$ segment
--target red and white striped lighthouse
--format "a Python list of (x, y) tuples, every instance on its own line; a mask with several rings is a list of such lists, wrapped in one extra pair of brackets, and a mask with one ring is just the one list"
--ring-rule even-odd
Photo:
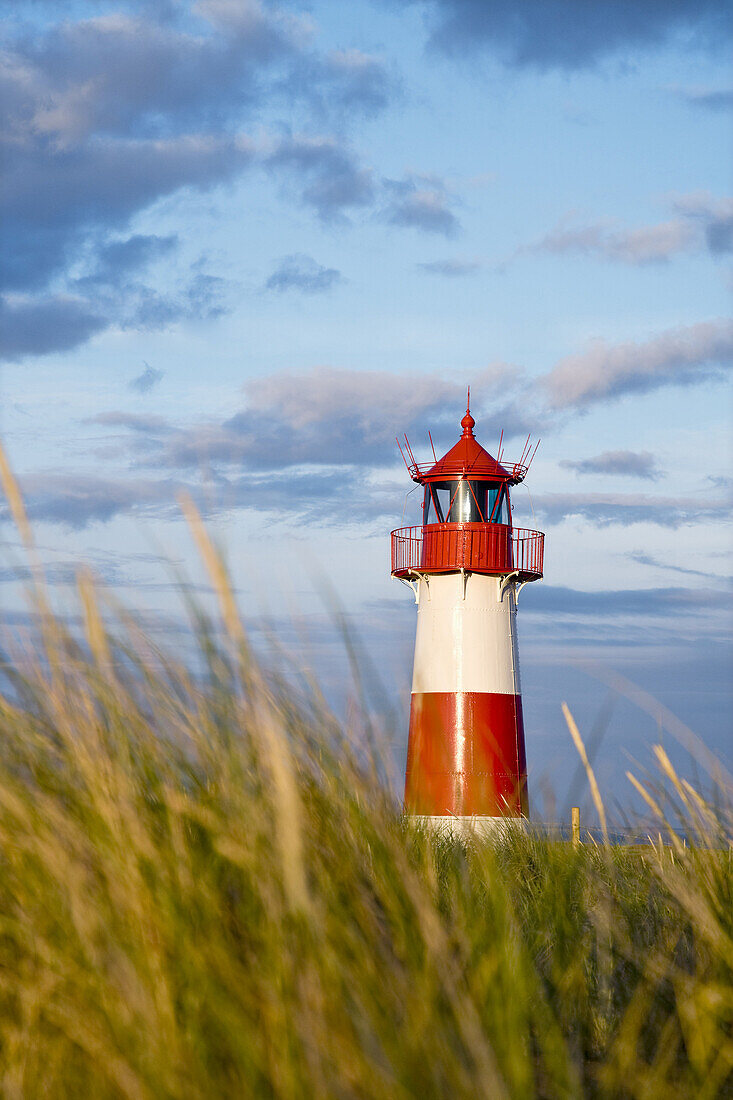
[(418, 609), (405, 789), (405, 811), (435, 825), (487, 829), (528, 815), (526, 764), (516, 627), (517, 593), (525, 583), (542, 577), (544, 534), (513, 527), (509, 488), (525, 478), (529, 463), (529, 441), (518, 463), (503, 463), (492, 457), (473, 436), (475, 422), (468, 407), (461, 424), (463, 435), (452, 449), (434, 464), (416, 463), (408, 442), (406, 464), (412, 480), (424, 486), (423, 525), (391, 532), (392, 574), (412, 585)]

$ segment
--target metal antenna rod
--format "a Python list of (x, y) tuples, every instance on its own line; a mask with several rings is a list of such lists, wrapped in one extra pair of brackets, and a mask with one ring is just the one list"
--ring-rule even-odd
[(398, 437), (396, 437), (396, 441), (401, 455), (404, 463), (409, 474), (410, 468), (404, 453)]
[(527, 471), (530, 468), (538, 449), (541, 439), (538, 438), (537, 442), (527, 465)]

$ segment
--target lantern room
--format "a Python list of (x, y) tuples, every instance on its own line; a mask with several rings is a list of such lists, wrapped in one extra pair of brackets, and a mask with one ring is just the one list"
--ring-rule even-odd
[(510, 505), (506, 484), (480, 481), (466, 477), (465, 479), (436, 482), (428, 482), (425, 487), (423, 507), (423, 524), (453, 522), (461, 523), (476, 522), (490, 522), (509, 525)]
[(516, 574), (521, 581), (535, 580), (542, 576), (544, 534), (513, 526), (510, 487), (524, 480), (534, 454), (527, 442), (518, 463), (505, 464), (495, 458), (479, 444), (474, 435), (475, 421), (468, 408), (461, 422), (462, 433), (457, 443), (441, 458), (431, 463), (417, 463), (406, 437), (403, 458), (413, 480), (424, 487), (423, 522), (420, 527), (404, 528), (392, 533), (392, 573), (399, 578), (408, 580), (423, 574), (469, 571), (493, 575)]

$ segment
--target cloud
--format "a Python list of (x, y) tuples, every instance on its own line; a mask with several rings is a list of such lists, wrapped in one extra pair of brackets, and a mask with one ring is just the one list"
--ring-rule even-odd
[(663, 0), (653, 3), (620, 3), (616, 0), (493, 0), (429, 0), (425, 4), (432, 16), (431, 47), (462, 60), (467, 52), (489, 51), (506, 64), (520, 68), (575, 70), (590, 67), (609, 57), (625, 57), (631, 51), (655, 49), (680, 38), (688, 49), (691, 44), (708, 49), (720, 47), (731, 35), (730, 19), (718, 0)]
[(733, 477), (725, 475), (706, 475), (705, 480), (711, 484), (714, 487), (733, 494)]
[(379, 60), (356, 49), (331, 51), (324, 60), (324, 77), (327, 81), (330, 76), (329, 89), (329, 97), (331, 105), (339, 105), (351, 109), (356, 106), (368, 113), (373, 114), (385, 109), (397, 90), (397, 81), (390, 76), (385, 66)]
[(179, 315), (198, 320), (204, 320), (219, 317), (228, 312), (228, 307), (222, 302), (224, 291), (229, 285), (225, 279), (212, 275), (204, 269), (206, 258), (201, 257), (191, 265), (192, 278), (183, 287), (177, 303)]
[[(67, 587), (77, 587), (80, 573), (91, 568), (94, 578), (105, 587), (129, 586), (151, 588), (156, 586), (126, 576), (120, 562), (107, 560), (101, 563), (97, 555), (97, 560), (81, 562), (72, 560), (46, 561), (42, 566), (44, 585)], [(4, 584), (33, 581), (35, 576), (33, 569), (24, 564), (15, 566), (0, 568), (0, 584)]]
[(337, 284), (345, 281), (339, 270), (318, 265), (312, 257), (302, 254), (295, 254), (290, 256), (283, 257), (275, 271), (270, 275), (265, 284), (265, 289), (281, 291), (296, 289), (308, 294), (321, 293), (329, 290)]
[[(229, 477), (219, 471), (207, 479), (193, 477), (183, 480), (176, 477), (95, 477), (76, 472), (33, 474), (20, 480), (28, 516), (32, 521), (59, 525), (71, 530), (81, 530), (98, 523), (107, 523), (122, 515), (172, 520), (180, 515), (179, 499), (182, 492), (191, 496), (204, 517), (235, 510), (249, 510), (266, 513), (273, 519), (343, 525), (392, 515), (400, 502), (393, 492), (367, 486), (362, 471), (353, 469), (321, 470), (317, 476), (304, 471), (232, 473)], [(0, 523), (11, 522), (10, 509), (0, 500)]]
[[(456, 442), (465, 399), (464, 380), (448, 374), (399, 374), (320, 367), (306, 372), (281, 372), (247, 382), (241, 408), (225, 418), (204, 420), (182, 427), (162, 417), (116, 409), (95, 415), (88, 423), (122, 435), (131, 471), (126, 478), (107, 484), (106, 479), (55, 473), (26, 478), (24, 485), (33, 517), (74, 527), (104, 521), (124, 512), (168, 517), (175, 514), (175, 494), (185, 487), (208, 513), (247, 508), (285, 519), (310, 519), (344, 525), (382, 517), (397, 518), (404, 485), (384, 473), (400, 463), (394, 437), (407, 431), (418, 459), (429, 459), (432, 452), (424, 433), (430, 425), (438, 455)], [(534, 499), (534, 510), (542, 521), (552, 524), (581, 520), (600, 526), (647, 523), (672, 528), (727, 519), (730, 505), (721, 499), (666, 497), (615, 493), (549, 494)], [(505, 438), (537, 430), (539, 417), (526, 407), (527, 380), (513, 367), (498, 362), (471, 376), (472, 405), (478, 440), (495, 453), (500, 430), (504, 428)], [(618, 468), (618, 454), (593, 459), (607, 469)]]
[(578, 494), (547, 493), (533, 499), (534, 511), (547, 522), (557, 524), (569, 519), (581, 519), (600, 527), (617, 524), (623, 526), (645, 523), (674, 529), (693, 524), (728, 520), (731, 502), (723, 500), (707, 501), (698, 497), (655, 497), (637, 494), (596, 493)]
[(675, 203), (677, 210), (692, 222), (696, 223), (702, 229), (708, 249), (715, 256), (733, 251), (733, 199), (716, 199), (707, 192), (679, 196)]
[(725, 89), (689, 89), (682, 92), (687, 102), (694, 106), (716, 111), (732, 109), (733, 105), (733, 89), (727, 88)]
[[(437, 375), (396, 375), (378, 371), (352, 371), (324, 367), (301, 373), (282, 372), (247, 382), (243, 408), (223, 420), (205, 420), (183, 429), (159, 417), (114, 410), (95, 415), (88, 423), (129, 433), (128, 450), (133, 471), (162, 471), (189, 484), (203, 474), (221, 507), (250, 507), (288, 515), (315, 515), (330, 522), (349, 523), (356, 517), (393, 516), (403, 493), (375, 479), (374, 472), (401, 463), (394, 436), (407, 430), (422, 459), (431, 454), (425, 430), (431, 424), (436, 448), (446, 450), (456, 441), (465, 400), (464, 382), (454, 377)], [(513, 397), (525, 382), (515, 369), (499, 363), (471, 376), (472, 402), (479, 438), (494, 451), (502, 427), (506, 435), (526, 434), (529, 428), (522, 403)]]
[(7, 159), (5, 195), (1, 210), (5, 223), (6, 258), (0, 269), (2, 285), (33, 290), (43, 285), (77, 255), (83, 243), (98, 236), (100, 229), (124, 227), (131, 216), (158, 199), (186, 186), (204, 190), (235, 176), (252, 160), (253, 150), (247, 139), (193, 134), (154, 140), (96, 138), (70, 150), (55, 151), (42, 142)]
[(689, 568), (663, 562), (659, 560), (655, 557), (643, 551), (633, 551), (626, 556), (637, 564), (651, 567), (657, 569), (662, 569), (686, 575), (709, 578), (716, 577), (721, 580), (729, 583), (729, 579), (708, 571)]
[(128, 388), (144, 394), (148, 392), (160, 382), (164, 375), (163, 371), (152, 367), (145, 362), (143, 372), (131, 380), (128, 384)]
[[(127, 241), (114, 242), (102, 248), (89, 275), (67, 280), (68, 292), (52, 294), (10, 294), (0, 298), (0, 323), (3, 335), (0, 344), (0, 359), (20, 361), (28, 357), (71, 350), (111, 327), (149, 331), (164, 329), (181, 320), (205, 320), (219, 316), (226, 311), (225, 298), (226, 282), (202, 269), (203, 259), (192, 264), (185, 275), (165, 294), (159, 293), (135, 276), (134, 265), (147, 263), (168, 254), (173, 246), (166, 238), (130, 238), (135, 247), (126, 252)], [(113, 266), (119, 256), (119, 266)]]
[[(41, 289), (112, 227), (124, 225), (131, 215), (157, 198), (188, 183), (202, 189), (236, 173), (251, 157), (244, 145), (236, 140), (190, 136), (152, 142), (132, 140), (90, 142), (83, 148), (57, 153), (33, 149), (28, 156), (6, 157), (6, 194), (0, 209), (4, 222), (0, 284), (32, 293), (34, 297), (16, 306), (6, 299), (6, 311), (12, 315), (13, 339), (10, 345), (12, 357), (68, 350), (110, 325), (142, 329), (161, 328), (184, 316), (196, 318), (216, 312), (201, 299), (202, 290), (212, 296), (206, 274), (195, 270), (189, 285), (173, 298), (160, 294), (131, 277), (133, 263), (143, 264), (170, 251), (173, 242), (134, 239), (101, 246), (99, 259), (87, 277), (66, 280), (68, 293), (49, 296)], [(33, 330), (34, 314), (48, 321), (54, 311), (58, 316), (58, 328), (42, 323), (39, 330)], [(111, 266), (116, 258), (122, 269), (115, 275)], [(25, 316), (28, 333), (21, 331)]]
[(302, 55), (292, 67), (290, 75), (285, 82), (286, 89), (294, 98), (306, 101), (316, 115), (328, 119), (337, 116), (350, 116), (355, 113), (372, 116), (383, 110), (401, 93), (400, 82), (379, 59), (355, 49), (332, 51), (324, 55)]
[(337, 139), (318, 136), (297, 135), (284, 139), (270, 155), (267, 162), (271, 169), (286, 169), (294, 176), (302, 204), (313, 208), (323, 222), (343, 221), (346, 210), (371, 204), (374, 197), (374, 188), (371, 170), (361, 167), (352, 151)]
[(122, 428), (128, 430), (145, 434), (158, 436), (172, 430), (169, 422), (162, 417), (151, 414), (143, 414), (118, 411), (111, 411), (100, 413), (86, 419), (85, 423)]
[(204, 271), (205, 257), (201, 257), (186, 269), (182, 278), (177, 275), (173, 290), (163, 295), (141, 280), (144, 269), (154, 262), (170, 256), (179, 243), (176, 235), (165, 237), (136, 235), (103, 243), (92, 257), (90, 272), (72, 281), (74, 289), (86, 294), (106, 316), (108, 325), (116, 324), (121, 328), (148, 331), (166, 328), (180, 319), (203, 320), (218, 317), (226, 311), (224, 303), (225, 280)]
[(565, 460), (558, 463), (561, 467), (574, 470), (579, 473), (585, 473), (635, 477), (648, 480), (658, 480), (660, 473), (656, 464), (655, 456), (648, 452), (636, 452), (620, 450), (606, 452), (594, 457), (577, 461)]
[(196, 6), (200, 19), (197, 31), (183, 29), (172, 20), (157, 19), (154, 11), (136, 16), (119, 12), (57, 23), (32, 39), (18, 38), (15, 55), (28, 77), (22, 87), (35, 91), (40, 77), (47, 98), (25, 99), (34, 132), (48, 136), (57, 145), (70, 146), (96, 133), (126, 136), (157, 118), (170, 131), (181, 133), (229, 121), (238, 111), (236, 104), (255, 104), (262, 95), (261, 82), (274, 65), (285, 63), (301, 49), (298, 27), (256, 3), (240, 4), (241, 21), (216, 19), (216, 7), (222, 12), (224, 5), (202, 2)]
[(76, 285), (80, 287), (94, 287), (100, 284), (113, 287), (120, 287), (130, 274), (135, 274), (155, 261), (170, 255), (180, 243), (176, 234), (164, 237), (137, 234), (128, 238), (108, 241), (100, 246), (94, 258), (94, 266), (91, 273), (77, 280)]
[(125, 294), (106, 298), (109, 325), (117, 324), (121, 329), (133, 329), (139, 331), (156, 331), (167, 328), (183, 319), (190, 321), (202, 321), (219, 317), (229, 310), (223, 301), (223, 291), (226, 285), (225, 280), (198, 270), (190, 280), (172, 293), (162, 294), (144, 284), (132, 283), (125, 285)]
[(555, 254), (576, 253), (584, 255), (598, 255), (604, 258), (633, 265), (642, 265), (666, 262), (674, 255), (691, 248), (695, 238), (694, 231), (691, 226), (678, 219), (633, 230), (613, 230), (602, 223), (570, 228), (558, 228), (530, 247), (529, 251)]
[(633, 616), (636, 620), (646, 616), (655, 616), (674, 619), (681, 615), (698, 615), (702, 611), (729, 613), (731, 609), (731, 594), (723, 592), (718, 588), (657, 588), (587, 591), (542, 584), (532, 588), (531, 598), (526, 603), (523, 613), (577, 616)]
[(338, 53), (322, 56), (306, 48), (304, 31), (293, 18), (255, 3), (201, 3), (195, 9), (206, 21), (198, 34), (180, 30), (173, 22), (119, 14), (61, 23), (30, 40), (19, 38), (9, 53), (2, 84), (8, 109), (6, 161), (9, 183), (6, 218), (25, 218), (24, 235), (35, 233), (36, 247), (21, 271), (16, 263), (13, 278), (42, 279), (63, 265), (77, 235), (95, 224), (124, 224), (133, 212), (184, 186), (206, 188), (230, 178), (252, 163), (253, 144), (238, 132), (240, 120), (279, 96), (286, 106), (325, 80), (330, 96), (355, 104), (365, 96), (376, 108), (380, 75), (377, 62), (363, 55)]
[(390, 224), (420, 229), (426, 232), (441, 234), (450, 237), (457, 233), (460, 223), (450, 208), (455, 200), (448, 194), (444, 181), (437, 177), (428, 175), (409, 174), (401, 180), (384, 179), (383, 186), (388, 196), (388, 201), (383, 211), (383, 216)]
[[(183, 317), (213, 317), (223, 311), (214, 300), (223, 287), (201, 270), (173, 296), (140, 283), (137, 275), (144, 267), (171, 254), (176, 238), (136, 234), (121, 240), (133, 218), (156, 202), (184, 189), (204, 193), (233, 180), (247, 170), (265, 167), (296, 180), (296, 193), (325, 220), (336, 220), (347, 210), (373, 201), (372, 172), (360, 165), (344, 138), (303, 135), (274, 143), (266, 134), (279, 126), (278, 110), (289, 119), (297, 107), (305, 126), (335, 117), (342, 135), (352, 114), (381, 111), (395, 92), (395, 83), (379, 60), (357, 51), (319, 51), (313, 47), (311, 26), (277, 5), (235, 0), (203, 0), (187, 6), (141, 3), (136, 12), (102, 12), (85, 19), (48, 9), (49, 22), (30, 33), (19, 20), (10, 30), (0, 67), (0, 92), (6, 111), (0, 143), (5, 179), (0, 215), (4, 225), (0, 288), (38, 296), (37, 308), (50, 311), (49, 292), (89, 297), (94, 306), (77, 305), (76, 343), (83, 342), (83, 313), (89, 335), (107, 323), (149, 330)], [(46, 352), (69, 347), (72, 306), (58, 344), (28, 336), (19, 342)], [(85, 260), (88, 270), (74, 280), (69, 273)], [(245, 129), (264, 135), (254, 142)]]
[(86, 301), (68, 295), (55, 295), (40, 298), (0, 297), (0, 331), (2, 335), (0, 346), (0, 358), (9, 361), (19, 361), (28, 356), (72, 350), (88, 340), (92, 336), (107, 327), (107, 321), (94, 311)]
[[(54, 563), (43, 566), (43, 584), (54, 586), (61, 585), (74, 585), (78, 579), (79, 567), (72, 562)], [(28, 565), (0, 566), (0, 584), (10, 584), (32, 582), (35, 578), (34, 572)]]
[(453, 260), (434, 261), (425, 263), (418, 263), (418, 268), (428, 273), (448, 277), (461, 277), (471, 275), (476, 273), (480, 270), (481, 265), (478, 261), (453, 259)]
[(710, 251), (714, 253), (728, 253), (733, 252), (733, 214), (724, 219), (720, 219), (715, 222), (710, 224), (706, 229), (707, 240)]
[[(222, 422), (204, 424), (175, 433), (161, 442), (161, 453), (149, 460), (170, 469), (200, 468), (209, 464), (275, 470), (301, 466), (358, 466), (363, 468), (391, 466), (399, 459), (394, 436), (407, 432), (425, 437), (426, 425), (432, 425), (436, 447), (454, 444), (465, 400), (463, 381), (438, 375), (398, 375), (377, 371), (356, 371), (324, 367), (301, 373), (282, 372), (247, 383), (245, 408)], [(483, 440), (489, 431), (496, 440), (503, 426), (507, 435), (528, 431), (527, 421), (520, 407), (507, 397), (518, 380), (517, 372), (500, 363), (472, 376), (472, 405)], [(491, 397), (504, 397), (486, 417), (479, 412)]]
[(717, 199), (706, 193), (679, 196), (673, 204), (675, 217), (657, 224), (630, 229), (617, 228), (610, 222), (597, 221), (584, 225), (568, 225), (563, 222), (535, 243), (519, 249), (517, 255), (525, 253), (570, 254), (599, 257), (616, 262), (637, 266), (665, 263), (679, 254), (706, 252), (716, 256), (733, 250), (733, 199)]
[(627, 342), (611, 346), (599, 340), (593, 343), (586, 352), (564, 358), (541, 381), (552, 409), (585, 409), (594, 404), (631, 393), (645, 393), (670, 385), (683, 386), (721, 377), (733, 364), (733, 324), (722, 319), (669, 330), (643, 343)]
[[(107, 522), (122, 513), (133, 512), (140, 514), (153, 512), (158, 515), (172, 515), (177, 513), (176, 497), (182, 486), (170, 479), (121, 478), (117, 479), (91, 476), (71, 471), (63, 473), (29, 475), (21, 480), (21, 487), (30, 520), (59, 524), (70, 529), (82, 529), (96, 522)], [(0, 506), (0, 521), (9, 521), (9, 509), (3, 502)]]

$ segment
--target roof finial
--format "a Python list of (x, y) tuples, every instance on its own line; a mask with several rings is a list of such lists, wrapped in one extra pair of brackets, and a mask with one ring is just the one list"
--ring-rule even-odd
[(470, 385), (467, 392), (467, 408), (466, 413), (461, 422), (461, 426), (463, 429), (463, 436), (473, 436), (473, 428), (475, 425), (475, 421), (470, 412)]

